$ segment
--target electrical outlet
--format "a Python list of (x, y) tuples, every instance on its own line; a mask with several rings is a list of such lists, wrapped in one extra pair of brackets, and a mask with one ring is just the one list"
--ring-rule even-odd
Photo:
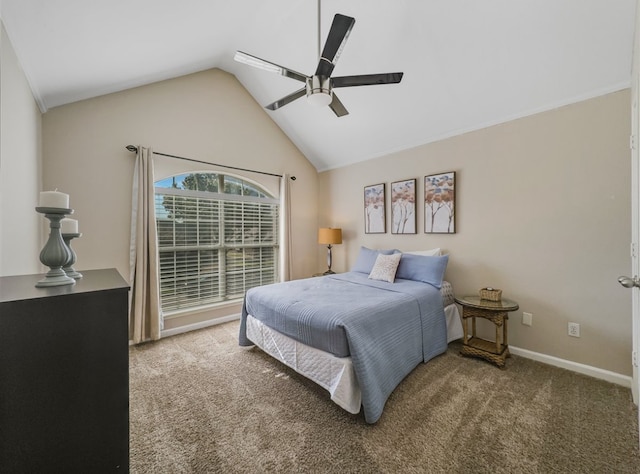
[(569, 322), (568, 325), (568, 335), (574, 337), (580, 337), (580, 325), (579, 323)]
[(524, 312), (522, 314), (522, 323), (523, 325), (532, 326), (532, 313)]

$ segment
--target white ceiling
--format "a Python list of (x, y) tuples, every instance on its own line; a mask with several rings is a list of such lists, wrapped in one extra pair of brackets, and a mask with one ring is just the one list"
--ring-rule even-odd
[[(354, 17), (357, 21), (335, 68), (333, 76), (403, 71), (405, 76), (400, 84), (337, 89), (337, 94), (351, 114), (338, 119), (328, 107), (313, 107), (303, 98), (268, 114), (320, 171), (347, 165), (548, 109), (629, 87), (636, 0), (323, 0), (320, 37), (323, 45), (335, 12)], [(214, 67), (233, 73), (259, 104), (265, 105), (301, 87), (297, 81), (235, 62), (232, 57), (238, 49), (308, 75), (312, 74), (317, 64), (317, 0), (0, 0), (3, 23), (42, 110), (76, 101)]]

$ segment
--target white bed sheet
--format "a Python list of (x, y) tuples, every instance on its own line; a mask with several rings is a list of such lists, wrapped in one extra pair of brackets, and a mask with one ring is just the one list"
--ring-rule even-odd
[[(361, 403), (361, 394), (350, 357), (337, 357), (332, 354), (319, 350), (299, 342), (268, 327), (252, 316), (247, 315), (247, 337), (265, 352), (272, 356), (329, 391), (331, 400), (349, 413), (356, 414), (360, 411)], [(463, 330), (458, 309), (455, 304), (450, 304), (445, 309), (448, 342), (462, 338)]]

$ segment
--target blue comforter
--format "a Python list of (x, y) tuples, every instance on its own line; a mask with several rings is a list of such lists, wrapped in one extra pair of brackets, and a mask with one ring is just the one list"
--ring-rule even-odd
[(447, 347), (446, 324), (441, 292), (429, 284), (408, 280), (397, 279), (393, 284), (369, 279), (366, 274), (355, 272), (343, 274), (299, 280), (253, 288), (246, 293), (242, 314), (239, 342), (242, 346), (254, 345), (246, 336), (246, 318), (249, 313), (266, 325), (300, 342), (334, 354), (339, 357), (351, 356), (355, 373), (361, 390), (365, 421), (375, 423), (380, 417), (387, 399), (398, 384), (421, 362), (425, 362), (445, 351)]

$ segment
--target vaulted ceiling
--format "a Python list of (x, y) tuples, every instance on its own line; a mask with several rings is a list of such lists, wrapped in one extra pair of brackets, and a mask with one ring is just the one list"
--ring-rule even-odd
[(302, 84), (289, 78), (233, 61), (237, 49), (311, 76), (318, 62), (318, 38), (323, 45), (336, 12), (355, 18), (356, 22), (336, 65), (333, 76), (403, 71), (401, 84), (343, 88), (335, 91), (350, 114), (338, 119), (328, 107), (314, 107), (302, 98), (277, 110), (266, 112), (320, 171), (336, 168), (625, 88), (630, 84), (636, 0), (322, 0), (318, 17), (318, 0), (1, 0), (2, 20), (41, 110), (214, 67), (233, 73), (259, 104), (265, 105), (300, 88)]

